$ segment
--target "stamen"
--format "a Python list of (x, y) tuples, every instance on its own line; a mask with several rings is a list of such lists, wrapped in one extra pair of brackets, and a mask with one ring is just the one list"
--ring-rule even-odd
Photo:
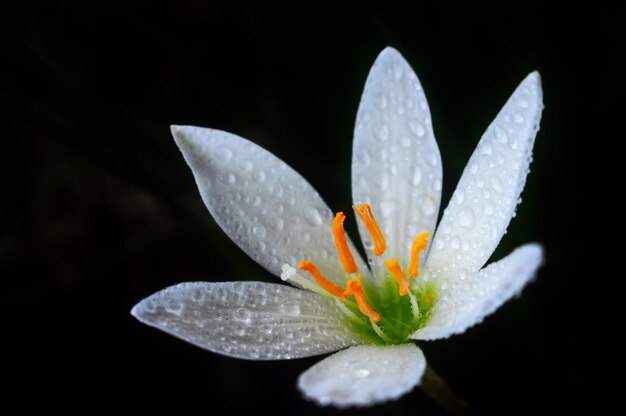
[(384, 341), (388, 343), (392, 342), (391, 341), (390, 339), (377, 324), (372, 321), (370, 321), (372, 327), (375, 333)]
[(290, 280), (304, 288), (325, 297), (330, 298), (336, 299), (332, 295), (322, 288), (309, 280), (298, 274), (296, 269), (288, 264), (283, 264), (282, 269), (281, 278), (284, 282)]
[(421, 315), (416, 297), (415, 296), (410, 290), (408, 293), (410, 300), (412, 313), (415, 321), (419, 319)]
[(363, 292), (361, 279), (363, 275), (359, 274), (355, 280), (350, 279), (346, 282), (347, 287), (344, 293), (346, 295), (353, 295), (362, 314), (369, 318), (371, 322), (376, 323), (380, 321), (380, 315), (375, 311), (371, 307), (368, 303)]
[(366, 227), (372, 238), (374, 246), (374, 254), (377, 256), (381, 256), (385, 252), (386, 246), (386, 242), (382, 233), (373, 215), (371, 208), (369, 204), (363, 204), (358, 207), (358, 210), (353, 204), (353, 208), (356, 213), (361, 219)]
[(430, 236), (430, 232), (424, 232), (416, 237), (413, 243), (411, 251), (411, 260), (408, 269), (408, 274), (411, 279), (415, 278), (420, 274), (418, 269), (420, 260), (420, 252), (424, 250), (427, 246), (428, 242), (427, 240)]
[(399, 286), (399, 295), (402, 296), (409, 294), (410, 286), (406, 279), (404, 274), (399, 265), (397, 258), (393, 258), (384, 262), (385, 267), (391, 272)]
[(351, 274), (357, 272), (358, 270), (346, 240), (345, 230), (343, 224), (346, 217), (343, 212), (338, 212), (335, 217), (332, 228), (335, 242), (342, 265), (347, 274)]
[(301, 261), (298, 267), (302, 270), (309, 272), (317, 283), (320, 286), (328, 292), (333, 295), (339, 297), (343, 300), (346, 300), (346, 295), (341, 287), (330, 281), (324, 276), (314, 264), (308, 261)]

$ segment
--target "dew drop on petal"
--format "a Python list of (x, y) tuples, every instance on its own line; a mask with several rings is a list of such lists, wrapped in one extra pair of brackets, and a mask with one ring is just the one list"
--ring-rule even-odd
[(414, 171), (412, 183), (414, 184), (412, 185), (417, 185), (421, 182), (422, 176), (422, 170), (417, 166), (416, 166)]
[(227, 162), (232, 158), (233, 154), (233, 153), (229, 147), (225, 146), (219, 146), (215, 151), (215, 155), (217, 159), (223, 162)]
[(239, 308), (235, 310), (234, 315), (234, 319), (238, 321), (245, 322), (250, 322), (252, 317), (252, 312), (245, 308)]
[(501, 128), (497, 126), (496, 126), (494, 130), (494, 134), (496, 139), (499, 143), (505, 144), (507, 142), (508, 138), (504, 130)]
[(309, 224), (313, 225), (314, 226), (318, 226), (322, 225), (322, 219), (320, 214), (316, 207), (307, 207), (305, 210), (305, 218)]
[(424, 215), (429, 216), (434, 214), (436, 209), (435, 203), (432, 197), (428, 195), (423, 198), (421, 203), (420, 206), (421, 210)]
[(247, 160), (243, 160), (240, 164), (240, 167), (243, 172), (250, 172), (253, 168), (253, 164), (251, 161)]
[(459, 215), (459, 224), (463, 227), (467, 228), (471, 228), (474, 224), (474, 214), (472, 210), (468, 208), (466, 208), (461, 211)]
[(299, 316), (301, 312), (300, 306), (298, 303), (291, 301), (286, 301), (288, 302), (284, 302), (281, 306), (281, 309), (284, 314), (290, 316)]
[(410, 131), (418, 137), (423, 137), (425, 133), (425, 129), (424, 127), (419, 121), (415, 120), (411, 120), (410, 122), (409, 120), (409, 127)]

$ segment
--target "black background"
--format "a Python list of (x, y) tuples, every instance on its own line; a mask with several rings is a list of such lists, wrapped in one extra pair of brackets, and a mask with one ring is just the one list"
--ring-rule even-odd
[[(137, 323), (128, 312), (142, 298), (166, 286), (188, 280), (217, 281), (243, 279), (276, 281), (242, 252), (218, 229), (202, 205), (190, 172), (170, 136), (168, 124), (190, 124), (229, 130), (264, 146), (302, 173), (320, 192), (333, 210), (349, 210), (351, 139), (356, 110), (369, 67), (385, 45), (399, 49), (417, 73), (427, 94), (444, 165), (444, 206), (483, 131), (524, 75), (537, 68), (542, 73), (545, 109), (535, 149), (535, 160), (518, 213), (494, 258), (499, 258), (521, 243), (534, 240), (544, 243), (548, 259), (536, 282), (481, 325), (448, 340), (421, 344), (431, 365), (481, 413), (579, 409), (588, 405), (598, 389), (595, 358), (586, 339), (592, 320), (588, 316), (590, 287), (583, 284), (592, 222), (583, 212), (596, 202), (579, 189), (593, 169), (584, 143), (603, 140), (595, 119), (605, 111), (613, 80), (620, 77), (613, 60), (623, 54), (623, 16), (596, 3), (586, 11), (517, 3), (511, 5), (444, 2), (406, 5), (366, 2), (350, 7), (321, 4), (184, 1), (7, 2), (2, 5), (1, 117), (3, 126), (0, 175), (3, 199), (0, 229), (0, 256), (2, 336), (10, 395), (25, 409), (37, 406), (90, 409), (198, 409), (204, 413), (272, 410), (276, 414), (335, 414), (301, 398), (294, 385), (298, 374), (319, 360), (314, 358), (282, 362), (248, 362), (214, 355)], [(440, 414), (440, 410), (418, 389), (397, 402), (353, 413), (370, 414)]]

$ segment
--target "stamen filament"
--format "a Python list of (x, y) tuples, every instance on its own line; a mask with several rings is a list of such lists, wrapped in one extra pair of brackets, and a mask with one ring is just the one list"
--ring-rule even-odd
[(390, 339), (377, 324), (372, 321), (370, 321), (372, 327), (375, 333), (384, 341), (388, 343), (392, 342), (391, 341)]
[(411, 260), (408, 269), (408, 274), (411, 279), (416, 278), (419, 274), (420, 252), (424, 250), (427, 246), (428, 242), (427, 240), (430, 236), (430, 232), (424, 232), (416, 237), (412, 245), (411, 254)]
[(362, 314), (366, 316), (374, 323), (380, 322), (380, 316), (368, 303), (365, 297), (362, 287), (361, 278), (362, 280), (362, 276), (360, 273), (357, 278), (354, 280), (351, 279), (347, 281), (347, 287), (344, 293), (346, 295), (353, 295)]
[(353, 208), (357, 215), (360, 217), (371, 236), (373, 241), (374, 247), (374, 254), (377, 256), (381, 256), (385, 252), (386, 248), (386, 242), (384, 237), (375, 219), (369, 204), (363, 204), (356, 208), (353, 204)]
[(284, 264), (282, 267), (281, 279), (284, 281), (290, 280), (296, 283), (302, 287), (320, 295), (329, 298), (334, 298), (331, 294), (319, 286), (315, 284), (309, 280), (298, 274), (296, 269), (288, 264)]
[(421, 315), (416, 297), (415, 296), (410, 290), (408, 293), (410, 300), (411, 306), (411, 310), (415, 321), (419, 319)]
[(321, 287), (325, 290), (334, 296), (340, 297), (342, 300), (346, 300), (346, 295), (341, 287), (330, 281), (324, 276), (314, 264), (308, 261), (301, 261), (298, 267), (302, 270), (309, 272), (320, 287)]
[(403, 296), (408, 294), (410, 290), (410, 286), (403, 272), (398, 263), (397, 258), (393, 258), (384, 262), (385, 267), (389, 270), (395, 279), (398, 284), (399, 288), (399, 295)]
[(332, 228), (334, 239), (338, 254), (344, 269), (348, 275), (358, 271), (355, 261), (347, 243), (343, 224), (346, 217), (343, 212), (338, 212), (335, 217)]

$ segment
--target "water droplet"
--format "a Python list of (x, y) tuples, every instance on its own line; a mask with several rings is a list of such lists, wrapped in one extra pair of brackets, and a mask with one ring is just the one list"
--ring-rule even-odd
[(475, 162), (470, 165), (469, 170), (470, 174), (475, 175), (478, 171), (478, 166)]
[(219, 178), (220, 182), (221, 182), (226, 185), (232, 185), (236, 182), (236, 178), (234, 174), (230, 172), (223, 172), (220, 176)]
[(369, 153), (364, 149), (362, 148), (357, 151), (356, 156), (356, 162), (364, 165), (368, 165), (370, 162), (370, 157)]
[(396, 205), (394, 202), (390, 201), (384, 201), (380, 203), (380, 205), (381, 213), (383, 217), (389, 217), (395, 209)]
[(521, 108), (527, 108), (529, 105), (529, 101), (526, 99), (522, 97), (523, 98), (520, 98), (518, 102)]
[(422, 200), (420, 206), (421, 210), (424, 215), (429, 216), (434, 214), (436, 209), (434, 198), (431, 197), (433, 196), (426, 195)]
[(408, 137), (405, 136), (401, 138), (400, 141), (401, 146), (405, 147), (406, 148), (410, 147), (411, 143), (411, 139)]
[(281, 309), (284, 314), (288, 316), (299, 316), (301, 312), (300, 306), (298, 303), (291, 301), (286, 301), (288, 302), (284, 302), (281, 306)]
[(520, 124), (524, 122), (524, 118), (522, 114), (517, 112), (515, 112), (513, 116), (514, 120), (516, 123)]
[(270, 219), (270, 224), (273, 229), (277, 231), (281, 231), (283, 229), (284, 225), (284, 221), (282, 218), (278, 217), (272, 217), (271, 221)]
[(494, 190), (499, 193), (503, 192), (504, 188), (502, 183), (498, 177), (495, 176), (491, 178), (491, 185)]
[(226, 146), (219, 146), (215, 151), (215, 155), (219, 160), (223, 162), (227, 162), (232, 158), (233, 154), (233, 152)]
[(412, 120), (410, 121), (409, 122), (409, 127), (410, 131), (418, 137), (423, 137), (425, 134), (425, 130), (424, 126), (418, 121), (416, 120)]
[(496, 139), (499, 143), (505, 144), (507, 142), (508, 138), (504, 130), (497, 126), (496, 126), (494, 130), (494, 134)]
[(378, 98), (378, 104), (381, 110), (383, 110), (387, 108), (388, 102), (387, 97), (386, 95), (381, 93)]
[(436, 166), (437, 164), (437, 156), (435, 152), (430, 152), (428, 156), (428, 160), (429, 162), (432, 166)]
[(443, 249), (445, 246), (444, 240), (438, 239), (435, 244), (435, 248), (438, 249)]
[(441, 191), (442, 187), (442, 181), (439, 179), (435, 179), (433, 182), (433, 189), (436, 191)]
[(382, 191), (386, 190), (388, 188), (390, 179), (388, 174), (384, 172), (381, 176), (376, 179), (376, 183), (377, 185), (380, 189)]
[(451, 226), (446, 221), (441, 227), (443, 233), (445, 234), (449, 234), (451, 231)]
[(266, 231), (264, 227), (260, 225), (256, 225), (252, 227), (252, 233), (255, 237), (260, 238), (264, 237)]
[(385, 141), (388, 139), (389, 135), (389, 129), (387, 125), (386, 124), (382, 124), (378, 129), (377, 133), (381, 141)]
[(414, 184), (412, 185), (418, 185), (420, 182), (422, 178), (422, 173), (421, 169), (417, 166), (416, 166), (414, 171), (412, 183)]
[(460, 248), (460, 241), (459, 237), (455, 236), (453, 237), (452, 237), (450, 241), (450, 245), (453, 249), (457, 249)]
[(352, 377), (355, 378), (365, 378), (369, 376), (370, 375), (370, 371), (366, 369), (356, 369), (351, 372)]
[(466, 279), (468, 276), (468, 274), (466, 270), (465, 269), (461, 269), (458, 273), (458, 278), (459, 276), (460, 280), (466, 280)]
[(454, 200), (456, 204), (461, 205), (464, 201), (465, 194), (463, 190), (462, 189), (458, 189), (455, 193), (454, 196)]
[(253, 174), (252, 179), (256, 182), (262, 182), (265, 180), (266, 176), (264, 171), (262, 170), (258, 170)]
[(491, 215), (494, 213), (494, 206), (491, 204), (489, 203), (485, 205), (485, 214), (490, 216)]
[(427, 102), (423, 99), (421, 99), (419, 104), (421, 109), (421, 110), (426, 111), (428, 109)]
[(240, 166), (243, 172), (247, 172), (251, 171), (253, 167), (253, 163), (252, 162), (248, 160), (245, 160), (241, 162)]
[(484, 143), (481, 147), (481, 154), (486, 155), (491, 155), (492, 153), (492, 146), (488, 143)]
[(466, 208), (461, 211), (459, 215), (459, 224), (465, 228), (469, 228), (473, 226), (474, 222), (474, 214), (472, 210), (468, 208)]
[[(238, 321), (245, 322), (250, 322), (250, 321), (252, 317), (252, 312), (245, 308), (239, 308), (235, 310), (234, 315), (234, 319)], [(244, 332), (245, 334), (245, 329)]]
[(393, 72), (395, 80), (398, 81), (402, 78), (403, 74), (403, 68), (401, 64), (399, 63), (393, 66)]
[(314, 226), (318, 226), (322, 225), (322, 219), (320, 214), (318, 210), (314, 207), (307, 207), (305, 210), (305, 218), (310, 224)]
[(165, 303), (164, 307), (166, 312), (176, 315), (180, 316), (182, 314), (183, 308), (183, 304), (175, 300), (171, 299)]

